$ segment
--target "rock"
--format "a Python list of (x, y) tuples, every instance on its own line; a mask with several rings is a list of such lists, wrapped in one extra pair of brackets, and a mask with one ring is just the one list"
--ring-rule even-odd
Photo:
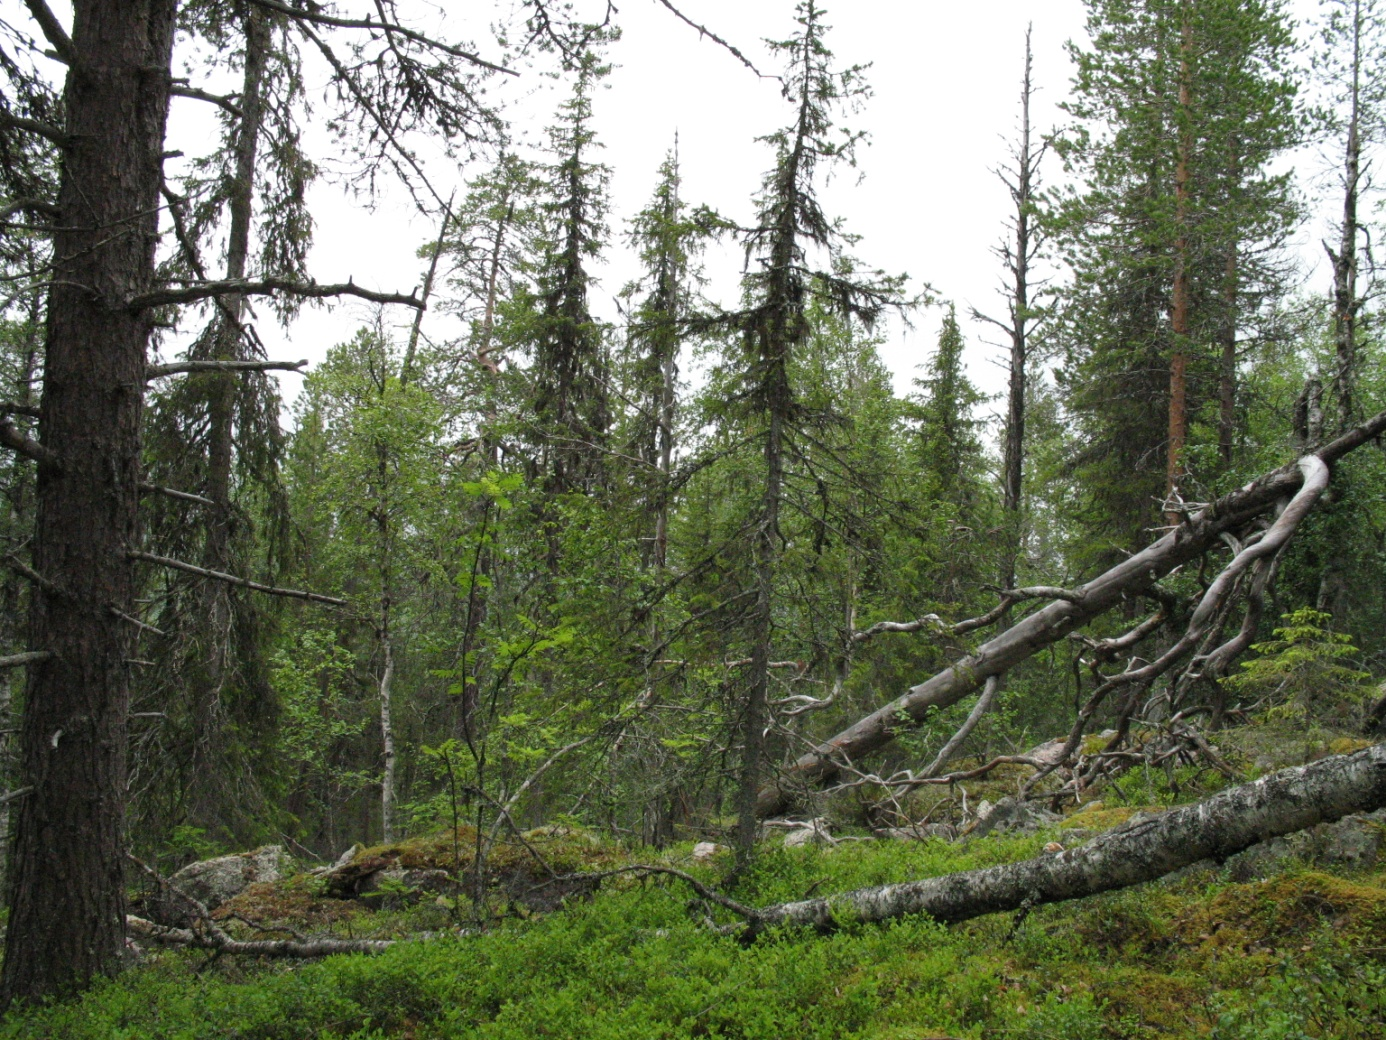
[(1367, 814), (1348, 816), (1334, 823), (1318, 825), (1312, 829), (1262, 842), (1228, 859), (1225, 864), (1233, 880), (1240, 882), (1265, 879), (1283, 872), (1296, 864), (1359, 871), (1371, 870), (1381, 860), (1386, 841), (1386, 809)]
[(377, 909), (394, 909), (415, 904), (427, 897), (436, 897), (454, 892), (456, 887), (446, 871), (438, 869), (414, 869), (391, 866), (376, 871), (364, 877), (356, 890), (356, 898), (363, 900)]
[[(209, 911), (214, 910), (237, 895), (251, 884), (282, 880), (290, 864), (283, 846), (263, 846), (250, 852), (220, 857), (191, 864), (176, 872), (169, 881), (180, 892), (199, 902)], [(196, 912), (182, 900), (169, 893), (159, 892), (147, 900), (144, 906), (147, 916), (158, 923), (173, 926), (184, 926), (197, 918)]]
[(923, 824), (910, 827), (881, 828), (873, 832), (877, 838), (905, 841), (922, 840), (933, 837), (953, 841), (958, 835), (957, 828), (948, 823), (937, 823), (935, 824)]
[(827, 827), (826, 819), (821, 817), (810, 821), (808, 825), (788, 832), (783, 841), (784, 847), (796, 847), (833, 842)]
[(970, 837), (980, 837), (992, 832), (1028, 833), (1057, 822), (1058, 816), (1038, 806), (1019, 801), (1011, 796), (1003, 799), (983, 814), (981, 810), (987, 803), (979, 807), (979, 818), (969, 833)]
[(726, 847), (712, 842), (699, 842), (695, 844), (691, 853), (691, 858), (696, 861), (704, 861), (712, 859), (719, 853), (726, 850)]

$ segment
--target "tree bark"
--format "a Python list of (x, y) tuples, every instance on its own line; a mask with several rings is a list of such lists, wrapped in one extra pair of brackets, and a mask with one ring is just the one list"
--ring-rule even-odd
[[(932, 709), (947, 707), (983, 685), (990, 676), (1002, 674), (1044, 647), (1051, 645), (1124, 600), (1151, 587), (1158, 579), (1217, 545), (1222, 535), (1271, 508), (1279, 500), (1295, 493), (1305, 478), (1299, 463), (1290, 463), (1215, 501), (1143, 550), (1077, 589), (1072, 597), (1054, 601), (988, 641), (971, 654), (814, 748), (794, 762), (776, 783), (761, 790), (757, 810), (762, 817), (785, 811), (797, 787), (828, 782), (840, 775), (844, 763), (855, 762), (889, 744), (900, 730), (919, 724)], [(1315, 452), (1318, 459), (1330, 465), (1347, 453), (1386, 432), (1385, 411)]]
[(880, 921), (921, 912), (947, 924), (984, 915), (1080, 898), (1153, 880), (1205, 859), (1220, 861), (1260, 842), (1359, 812), (1369, 812), (1386, 806), (1386, 746), (1380, 744), (1348, 756), (1335, 756), (1304, 766), (1283, 770), (1248, 784), (1229, 788), (1201, 802), (1128, 823), (1097, 837), (1085, 845), (1017, 863), (779, 905), (757, 911), (747, 927), (750, 935), (781, 924), (830, 928), (840, 921)]
[(72, 39), (73, 59), (65, 89), (66, 128), (47, 331), (41, 418), (42, 442), (61, 464), (39, 470), (32, 568), (45, 580), (32, 590), (29, 645), (55, 656), (30, 670), (21, 740), (24, 783), (34, 787), (17, 814), (0, 1004), (67, 994), (119, 969), (124, 939), (123, 863), (130, 630), (112, 611), (134, 614), (134, 564), (127, 552), (137, 545), (142, 397), (151, 314), (130, 309), (124, 302), (151, 290), (175, 11), (174, 0), (75, 0)]

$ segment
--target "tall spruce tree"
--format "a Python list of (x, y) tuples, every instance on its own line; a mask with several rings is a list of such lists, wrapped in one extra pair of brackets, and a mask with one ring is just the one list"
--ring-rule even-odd
[[(741, 759), (735, 800), (737, 864), (744, 869), (753, 855), (757, 825), (756, 801), (766, 768), (770, 673), (776, 628), (777, 582), (783, 543), (780, 521), (787, 467), (800, 454), (794, 440), (805, 418), (791, 374), (811, 332), (806, 309), (816, 299), (827, 313), (872, 324), (886, 308), (900, 301), (900, 283), (877, 274), (862, 276), (843, 252), (848, 240), (822, 207), (816, 193), (817, 180), (827, 166), (854, 159), (860, 133), (832, 136), (836, 112), (853, 107), (869, 94), (861, 65), (836, 70), (824, 39), (828, 28), (816, 0), (805, 0), (796, 7), (798, 29), (790, 38), (769, 44), (774, 52), (787, 58), (783, 93), (796, 112), (791, 124), (762, 139), (775, 151), (776, 164), (766, 176), (757, 204), (757, 225), (745, 241), (751, 272), (743, 279), (747, 307), (734, 319), (741, 338), (743, 422), (762, 449), (758, 500), (747, 523), (753, 602), (746, 625), (750, 656), (736, 730)], [(826, 254), (827, 265), (815, 266), (816, 254)]]

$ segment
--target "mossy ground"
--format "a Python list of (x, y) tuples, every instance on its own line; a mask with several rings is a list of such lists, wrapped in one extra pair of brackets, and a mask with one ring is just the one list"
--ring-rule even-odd
[[(380, 913), (359, 902), (329, 899), (311, 875), (249, 890), (231, 906), (247, 919), (345, 935), (434, 936), (400, 943), (383, 955), (339, 957), (308, 964), (250, 963), (189, 953), (165, 953), (73, 1002), (0, 1020), (0, 1040), (41, 1037), (290, 1040), (309, 1037), (648, 1040), (705, 1037), (812, 1040), (1149, 1040), (1197, 1037), (1225, 1040), (1379, 1039), (1386, 1035), (1386, 871), (1353, 876), (1296, 868), (1262, 881), (1235, 884), (1225, 870), (1192, 868), (1165, 881), (1017, 916), (997, 915), (949, 928), (916, 917), (883, 926), (850, 926), (830, 935), (786, 931), (749, 946), (708, 929), (687, 888), (672, 878), (608, 877), (592, 898), (572, 898), (557, 913), (504, 917), (479, 934), (459, 934), (455, 913), (429, 899), (410, 909)], [(1046, 843), (1108, 828), (1198, 792), (1201, 783), (1161, 781), (1161, 775), (1136, 777), (1043, 832), (954, 842), (844, 842), (838, 846), (785, 848), (773, 842), (729, 894), (754, 905), (987, 866), (1037, 855)], [(662, 851), (616, 848), (578, 830), (553, 828), (496, 846), (489, 860), (501, 876), (539, 870), (537, 851), (555, 872), (598, 870), (640, 861), (676, 866), (715, 884), (730, 866), (727, 855), (694, 862), (691, 842)], [(360, 851), (357, 860), (384, 859), (410, 869), (470, 869), (475, 834), (445, 832)], [(1227, 738), (1224, 752), (1249, 772), (1271, 742), (1258, 733)], [(1291, 757), (1320, 757), (1338, 737), (1297, 742)]]
[[(1003, 914), (948, 929), (918, 918), (882, 927), (850, 927), (832, 935), (785, 932), (748, 948), (706, 929), (690, 911), (688, 890), (666, 879), (609, 880), (595, 898), (528, 921), (510, 920), (483, 934), (402, 943), (380, 957), (340, 957), (309, 965), (241, 964), (200, 954), (166, 954), (70, 1004), (5, 1019), (0, 1037), (137, 1038), (478, 1037), (497, 1038), (568, 1037), (598, 1040), (705, 1037), (902, 1040), (933, 1038), (1148, 1038), (1379, 1037), (1386, 1034), (1386, 873), (1350, 878), (1303, 870), (1248, 884), (1234, 884), (1212, 869), (1094, 899), (1037, 910), (1021, 921)], [(835, 848), (770, 848), (734, 894), (757, 903), (998, 863), (1034, 855), (1053, 832), (1014, 838), (989, 837), (968, 843), (847, 843)], [(715, 880), (718, 866), (691, 863), (685, 846), (657, 857)], [(324, 923), (362, 935), (360, 916)], [(380, 926), (402, 931), (406, 916), (380, 915)], [(607, 848), (610, 861), (629, 855)]]

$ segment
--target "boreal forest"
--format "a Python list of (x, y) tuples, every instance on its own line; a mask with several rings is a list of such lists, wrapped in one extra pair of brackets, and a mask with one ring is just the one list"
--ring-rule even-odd
[[(701, 200), (673, 124), (643, 128), (668, 148), (659, 168), (620, 172), (645, 198), (618, 214), (596, 115), (623, 55), (623, 11), (602, 2), (431, 5), (411, 0), (5, 0), (0, 22), (0, 826), (4, 844), (0, 1037), (1108, 1038), (1386, 1037), (1386, 391), (1380, 162), (1386, 149), (1386, 1), (1086, 0), (1041, 114), (1032, 33), (997, 29), (990, 69), (1012, 106), (989, 155), (955, 154), (928, 127), (930, 105), (967, 107), (966, 91), (915, 106), (920, 161), (966, 168), (1004, 203), (1004, 218), (974, 227), (1000, 291), (972, 302), (882, 267), (842, 201), (870, 192), (871, 53), (836, 53), (833, 24), (860, 21), (868, 8), (785, 2), (765, 43), (693, 0), (648, 0), (664, 24), (716, 57), (732, 90), (772, 90), (781, 117), (759, 129), (760, 186), (734, 209)], [(391, 285), (321, 270), (316, 230), (401, 199), (425, 232)], [(351, 323), (308, 364), (293, 331), (324, 306)], [(889, 204), (928, 213), (956, 203), (922, 191)], [(350, 189), (327, 217), (323, 182)]]

